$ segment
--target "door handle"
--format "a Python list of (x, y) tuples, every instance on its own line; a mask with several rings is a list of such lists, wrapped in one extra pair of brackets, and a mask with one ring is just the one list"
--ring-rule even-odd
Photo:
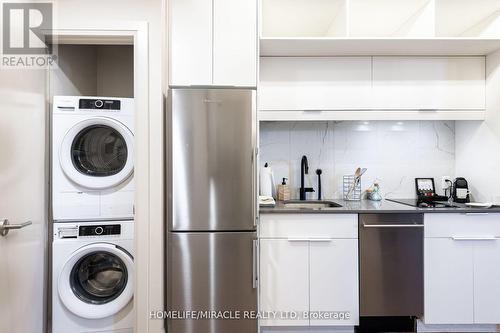
[(290, 242), (330, 242), (333, 240), (330, 238), (288, 238), (287, 240)]
[(452, 237), (452, 240), (457, 241), (494, 241), (499, 239), (499, 237)]
[(23, 228), (32, 224), (32, 221), (27, 221), (23, 223), (19, 224), (10, 224), (8, 220), (9, 219), (3, 219), (1, 220), (0, 221), (0, 236), (1, 236), (5, 237), (9, 232), (11, 230), (19, 229)]
[(425, 226), (422, 224), (363, 224), (363, 227), (368, 228), (422, 228)]
[(257, 261), (258, 255), (258, 240), (253, 240), (252, 257), (253, 255), (252, 262), (252, 285), (253, 289), (256, 289), (258, 284), (258, 259)]

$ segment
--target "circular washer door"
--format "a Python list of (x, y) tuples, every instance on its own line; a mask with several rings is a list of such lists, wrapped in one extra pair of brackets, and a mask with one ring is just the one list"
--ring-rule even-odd
[(133, 294), (133, 260), (128, 253), (116, 245), (105, 243), (95, 243), (83, 247), (74, 252), (64, 265), (58, 277), (58, 291), (60, 299), (67, 309), (77, 316), (88, 319), (95, 319), (104, 318), (116, 314), (131, 301)]
[(96, 117), (79, 122), (68, 131), (63, 139), (60, 149), (60, 164), (65, 174), (75, 183), (88, 189), (104, 189), (116, 186), (128, 179), (133, 171), (133, 158), (134, 154), (133, 135), (125, 125), (113, 119), (101, 117)]

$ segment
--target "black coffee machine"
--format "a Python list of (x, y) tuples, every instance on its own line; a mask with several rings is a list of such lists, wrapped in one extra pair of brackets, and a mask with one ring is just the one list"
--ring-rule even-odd
[(466, 203), (470, 202), (469, 188), (468, 183), (466, 179), (462, 177), (459, 177), (455, 179), (453, 186), (453, 201), (459, 203)]

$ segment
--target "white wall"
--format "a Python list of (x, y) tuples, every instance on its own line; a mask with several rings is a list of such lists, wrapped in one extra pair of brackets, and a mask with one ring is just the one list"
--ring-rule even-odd
[(487, 76), (486, 87), (487, 120), (483, 122), (457, 122), (456, 127), (456, 152), (457, 156), (456, 167), (456, 175), (465, 177), (469, 182), (472, 192), (473, 200), (480, 201), (498, 201), (500, 204), (500, 199), (494, 200), (495, 197), (500, 197), (500, 177), (497, 176), (500, 169), (500, 50), (487, 56), (486, 61), (486, 74)]
[[(302, 155), (307, 155), (309, 163), (309, 175), (306, 179), (306, 185), (317, 189), (317, 177), (315, 172), (318, 167), (322, 169), (322, 186), (323, 198), (342, 198), (342, 176), (348, 174), (353, 174), (357, 167), (369, 168), (361, 181), (364, 190), (376, 180), (380, 183), (383, 195), (389, 198), (415, 198), (414, 177), (435, 177), (436, 187), (440, 188), (440, 180), (443, 175), (454, 177), (455, 172), (455, 123), (451, 121), (410, 121), (406, 122), (388, 121), (357, 122), (265, 122), (260, 124), (260, 163), (269, 162), (274, 171), (276, 182), (281, 181), (282, 177), (287, 177), (292, 190), (292, 196), (298, 199), (298, 188), (300, 184), (300, 162)], [(310, 199), (316, 198), (317, 193), (307, 194)]]
[(70, 45), (65, 44), (57, 46), (57, 62), (50, 72), (49, 80), (50, 86), (50, 97), (58, 95), (103, 96), (120, 97), (134, 97), (134, 79), (133, 46), (127, 45)]
[(111, 46), (97, 46), (97, 66), (96, 70), (97, 74), (97, 96), (128, 97), (133, 97), (134, 81), (133, 68), (134, 70), (133, 46), (123, 45), (115, 45)]

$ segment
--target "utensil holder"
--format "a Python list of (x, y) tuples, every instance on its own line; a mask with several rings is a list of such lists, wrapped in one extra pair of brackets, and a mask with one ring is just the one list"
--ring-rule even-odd
[(345, 175), (343, 178), (343, 194), (344, 200), (349, 201), (360, 201), (361, 199), (361, 179), (359, 179), (356, 183), (356, 177), (353, 175)]

